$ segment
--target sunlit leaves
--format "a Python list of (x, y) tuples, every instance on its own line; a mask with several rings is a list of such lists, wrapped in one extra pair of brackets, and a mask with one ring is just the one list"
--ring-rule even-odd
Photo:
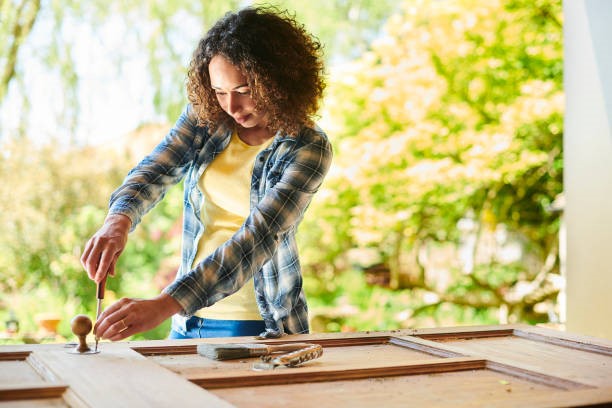
[[(331, 191), (353, 191), (357, 201), (333, 203), (343, 207), (350, 216), (350, 229), (344, 232), (345, 248), (377, 247), (391, 266), (398, 256), (433, 240), (459, 241), (458, 222), (469, 213), (475, 215), (479, 224), (495, 229), (497, 225), (505, 225), (532, 240), (527, 246), (537, 256), (544, 256), (554, 247), (557, 225), (556, 216), (547, 212), (546, 207), (562, 190), (562, 34), (559, 22), (560, 1), (518, 2), (462, 0), (422, 1), (403, 1), (402, 12), (391, 17), (385, 27), (385, 36), (375, 41), (370, 51), (357, 60), (335, 70), (324, 116), (336, 146), (335, 168), (326, 184)], [(335, 221), (323, 203), (316, 206), (318, 223)], [(541, 260), (522, 268), (539, 268)], [(491, 280), (492, 285), (502, 285), (508, 282)], [(398, 245), (388, 245), (395, 239)]]

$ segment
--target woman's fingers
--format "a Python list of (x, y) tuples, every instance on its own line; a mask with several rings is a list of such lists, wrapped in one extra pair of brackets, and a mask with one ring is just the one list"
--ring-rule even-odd
[(106, 309), (101, 315), (99, 320), (94, 327), (94, 332), (97, 337), (115, 341), (124, 339), (134, 334), (142, 332), (153, 328), (157, 326), (167, 318), (181, 310), (181, 305), (167, 294), (162, 294), (152, 299), (137, 299), (123, 298)]
[(98, 266), (100, 257), (100, 248), (96, 246), (96, 242), (95, 237), (92, 237), (87, 243), (83, 253), (81, 257), (81, 263), (87, 272), (90, 279), (95, 280), (97, 273)]
[(87, 243), (81, 257), (81, 263), (86, 270), (89, 277), (97, 282), (101, 281), (108, 275), (114, 276), (115, 272), (115, 265), (119, 256), (123, 251), (127, 242), (127, 238), (131, 224), (131, 220), (128, 217), (121, 215), (108, 216), (104, 224), (92, 237)]
[(150, 317), (155, 314), (154, 309), (154, 305), (151, 300), (123, 298), (108, 308), (101, 316), (100, 322), (96, 324), (95, 332), (98, 337), (114, 341), (121, 340), (139, 332), (146, 330), (155, 326), (162, 321), (157, 322), (155, 318)]
[(97, 282), (101, 281), (108, 273), (109, 266), (112, 262), (113, 249), (109, 246), (108, 241), (101, 240), (94, 236), (88, 242), (81, 258), (81, 262), (91, 279)]
[(106, 337), (108, 339), (112, 341), (116, 341), (121, 340), (130, 336), (138, 333), (138, 327), (135, 325), (133, 325), (126, 321), (126, 318), (124, 318), (115, 323), (112, 327), (112, 331), (110, 335)]
[(92, 273), (93, 269), (89, 267), (90, 262), (90, 258), (93, 245), (92, 244), (92, 239), (90, 239), (86, 244), (82, 255), (80, 259), (82, 265), (87, 272), (90, 279), (94, 279), (96, 273)]
[[(115, 248), (111, 244), (104, 247), (101, 253), (95, 274), (95, 281), (98, 282), (111, 273), (111, 268), (113, 268), (116, 262), (118, 256)], [(114, 276), (114, 269), (113, 269), (111, 276)]]
[(108, 275), (115, 277), (115, 268), (119, 255), (120, 254), (117, 254), (111, 263), (111, 264), (108, 270)]
[(125, 305), (129, 304), (130, 299), (124, 298), (108, 307), (100, 316), (94, 327), (94, 332), (97, 337), (102, 338), (108, 338), (122, 328), (122, 327), (119, 323), (122, 319), (126, 317), (128, 313), (124, 308)]

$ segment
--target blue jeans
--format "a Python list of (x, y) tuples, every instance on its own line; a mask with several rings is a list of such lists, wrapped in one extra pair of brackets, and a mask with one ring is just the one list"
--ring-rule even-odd
[(250, 336), (256, 336), (265, 331), (265, 325), (263, 320), (226, 320), (206, 319), (194, 316), (187, 320), (186, 325), (187, 330), (185, 334), (180, 333), (172, 328), (168, 338), (173, 339), (208, 338), (221, 337)]

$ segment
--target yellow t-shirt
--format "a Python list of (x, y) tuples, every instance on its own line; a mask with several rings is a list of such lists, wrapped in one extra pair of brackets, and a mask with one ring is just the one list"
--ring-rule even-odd
[[(199, 179), (198, 184), (204, 196), (201, 212), (205, 230), (198, 243), (198, 250), (193, 264), (194, 266), (225, 242), (240, 228), (250, 211), (250, 186), (255, 157), (271, 143), (272, 138), (261, 145), (253, 146), (244, 143), (235, 131), (226, 149), (217, 156), (207, 168)], [(202, 318), (232, 320), (262, 320), (255, 299), (253, 279), (249, 279), (241, 289), (211, 306), (198, 311), (196, 315)]]

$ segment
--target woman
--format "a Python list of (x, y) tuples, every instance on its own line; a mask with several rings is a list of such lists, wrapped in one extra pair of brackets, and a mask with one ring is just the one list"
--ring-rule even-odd
[(214, 25), (198, 45), (189, 67), (187, 86), (189, 103), (175, 125), (161, 143), (130, 172), (122, 184), (111, 196), (108, 215), (102, 227), (86, 244), (81, 260), (90, 278), (98, 282), (115, 273), (115, 265), (126, 244), (128, 232), (134, 229), (145, 213), (161, 200), (169, 187), (185, 179), (182, 261), (174, 282), (153, 299), (121, 299), (103, 312), (95, 326), (96, 336), (115, 341), (153, 328), (173, 315), (171, 338), (213, 337), (251, 335), (273, 338), (288, 333), (308, 333), (307, 309), (295, 239), (297, 227), (330, 166), (332, 153), (327, 137), (312, 121), (324, 89), (321, 47), (289, 14), (272, 8), (254, 7), (227, 14)]

